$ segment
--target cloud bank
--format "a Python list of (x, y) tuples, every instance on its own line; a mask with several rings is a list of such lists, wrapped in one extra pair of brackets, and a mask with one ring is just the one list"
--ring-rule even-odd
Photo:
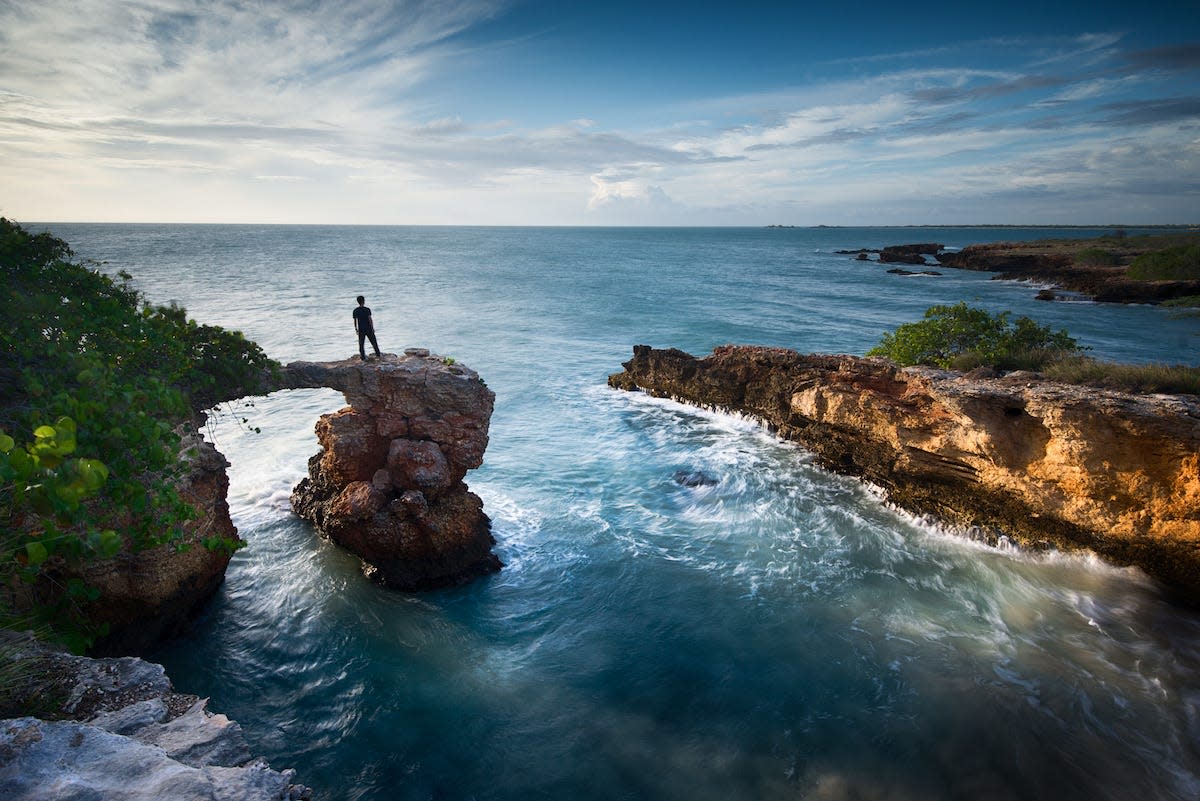
[(499, 70), (505, 53), (523, 43), (482, 44), (464, 34), (505, 12), (491, 2), (236, 2), (44, 0), (28, 4), (0, 3), (0, 214), (26, 220), (490, 224), (664, 224), (675, 225), (1198, 222), (1200, 210), (1200, 45), (1125, 48), (1123, 35), (1106, 33), (970, 42), (823, 64), (818, 76), (789, 86), (649, 106), (629, 87), (630, 112), (530, 125), (555, 110), (533, 84), (512, 87), (512, 109), (501, 119), (488, 119), (431, 87), (465, 61)]

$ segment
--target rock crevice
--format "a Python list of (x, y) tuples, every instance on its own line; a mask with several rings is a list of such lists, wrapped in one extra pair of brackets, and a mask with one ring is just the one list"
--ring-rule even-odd
[(847, 356), (803, 355), (784, 349), (726, 346), (701, 359), (679, 351), (637, 346), (624, 371), (608, 378), (611, 386), (755, 416), (783, 437), (804, 445), (828, 469), (861, 477), (883, 488), (890, 500), (904, 509), (975, 529), (988, 538), (1006, 536), (1028, 546), (1087, 548), (1118, 564), (1138, 566), (1180, 591), (1192, 603), (1200, 602), (1200, 402), (1188, 396), (1141, 396), (1043, 381), (1029, 374), (977, 379), (930, 368), (899, 368), (883, 360)]

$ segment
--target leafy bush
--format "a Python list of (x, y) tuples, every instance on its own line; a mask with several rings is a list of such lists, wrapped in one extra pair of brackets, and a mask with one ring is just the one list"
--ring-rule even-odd
[[(278, 366), (242, 334), (195, 323), (177, 306), (152, 306), (131, 287), (127, 273), (113, 278), (74, 260), (68, 244), (48, 234), (32, 235), (13, 222), (0, 217), (0, 485), (0, 584), (45, 580), (49, 564), (76, 568), (85, 561), (110, 557), (123, 547), (138, 550), (178, 539), (195, 510), (181, 501), (174, 485), (182, 468), (176, 427), (193, 420), (195, 413), (225, 400), (261, 391), (268, 371)], [(95, 594), (81, 583), (59, 588), (64, 607), (42, 610), (55, 632), (82, 644), (92, 632), (80, 631), (79, 606)], [(0, 608), (0, 618), (12, 611)]]
[(1200, 244), (1174, 246), (1155, 252), (1141, 255), (1134, 259), (1127, 272), (1129, 277), (1140, 280), (1200, 280)]
[(952, 306), (940, 305), (927, 308), (922, 321), (899, 326), (894, 332), (886, 333), (878, 344), (867, 355), (886, 357), (901, 365), (925, 364), (947, 368), (964, 369), (984, 365), (1005, 369), (1036, 369), (1057, 358), (1082, 350), (1077, 342), (1064, 329), (1056, 332), (1024, 316), (1013, 319), (1008, 311), (996, 315), (961, 302)]
[(1119, 258), (1107, 250), (1095, 247), (1089, 247), (1078, 252), (1075, 256), (1075, 262), (1083, 265), (1103, 267), (1116, 266), (1119, 264)]

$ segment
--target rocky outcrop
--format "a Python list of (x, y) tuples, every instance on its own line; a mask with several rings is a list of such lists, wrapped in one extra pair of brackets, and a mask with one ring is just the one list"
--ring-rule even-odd
[(502, 564), (490, 550), (494, 542), (481, 500), (462, 482), (467, 471), (482, 464), (495, 396), (473, 370), (420, 349), (409, 349), (402, 357), (391, 354), (366, 362), (357, 359), (322, 363), (298, 362), (285, 366), (279, 379), (284, 387), (329, 387), (343, 392), (349, 407), (321, 417), (315, 428), (323, 450), (309, 460), (309, 476), (293, 490), (292, 505), (297, 514), (312, 521), (323, 535), (362, 557), (367, 575), (399, 590), (423, 590), (458, 584), (498, 570)]
[(134, 658), (92, 659), (47, 649), (30, 636), (0, 631), (0, 654), (10, 676), (0, 706), (0, 762), (0, 797), (10, 801), (79, 801), (102, 798), (108, 801), (156, 801), (167, 798), (202, 798), (217, 801), (297, 801), (312, 796), (308, 789), (295, 783), (294, 770), (273, 771), (262, 758), (253, 758), (238, 723), (206, 710), (207, 700), (174, 692), (162, 666)]
[(897, 263), (923, 265), (927, 263), (924, 254), (937, 256), (944, 246), (939, 243), (916, 243), (884, 247), (879, 253), (879, 263)]
[(931, 368), (898, 368), (885, 360), (803, 354), (781, 349), (725, 346), (700, 360), (681, 351), (637, 346), (624, 371), (609, 377), (612, 386), (756, 416), (783, 437), (804, 445), (829, 469), (861, 477), (883, 488), (891, 502), (905, 509), (967, 527), (991, 540), (1005, 535), (1027, 546), (1087, 548), (1120, 565), (1137, 565), (1179, 591), (1191, 602), (1200, 602), (1200, 400), (1190, 396), (1140, 396), (1038, 380), (1029, 374), (972, 378)]
[(1200, 280), (1171, 280), (1155, 281), (1132, 279), (1127, 274), (1128, 265), (1136, 255), (1153, 251), (1155, 246), (1139, 242), (1145, 238), (1131, 238), (1125, 246), (1119, 246), (1108, 240), (1105, 244), (1114, 260), (1114, 264), (1096, 264), (1078, 260), (1078, 253), (1093, 244), (1093, 240), (1050, 240), (1041, 242), (995, 243), (971, 245), (957, 252), (948, 252), (938, 255), (942, 266), (962, 269), (995, 272), (999, 280), (1020, 280), (1051, 285), (1084, 294), (1099, 302), (1128, 303), (1158, 303), (1168, 300), (1200, 294)]
[(940, 276), (943, 275), (939, 272), (931, 270), (912, 271), (901, 268), (894, 268), (886, 271), (888, 273), (903, 276)]
[(241, 542), (230, 518), (227, 496), (228, 482), (225, 458), (197, 433), (183, 437), (180, 456), (185, 468), (177, 486), (181, 499), (193, 506), (195, 517), (184, 524), (182, 536), (178, 541), (139, 551), (127, 548), (108, 559), (90, 561), (76, 568), (57, 559), (47, 564), (36, 584), (5, 586), (3, 602), (20, 615), (38, 606), (51, 607), (64, 602), (65, 591), (73, 579), (81, 579), (100, 594), (97, 601), (80, 606), (80, 613), (92, 626), (107, 627), (107, 633), (96, 640), (90, 652), (99, 655), (140, 653), (185, 629), (200, 606), (215, 593), (222, 581), (232, 552), (228, 547), (211, 550), (202, 544), (205, 539), (223, 540), (231, 544)]

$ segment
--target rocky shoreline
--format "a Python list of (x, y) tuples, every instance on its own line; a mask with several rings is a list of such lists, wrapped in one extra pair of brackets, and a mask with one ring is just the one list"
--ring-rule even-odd
[[(1123, 237), (1106, 239), (1052, 240), (1029, 242), (1004, 242), (970, 245), (958, 251), (947, 251), (941, 243), (921, 243), (890, 246), (880, 249), (839, 250), (840, 254), (855, 256), (858, 261), (870, 261), (873, 254), (880, 264), (932, 265), (949, 268), (996, 273), (994, 280), (1024, 281), (1080, 294), (1097, 302), (1155, 304), (1200, 294), (1200, 280), (1139, 280), (1127, 276), (1128, 267), (1137, 256), (1152, 252), (1163, 245), (1150, 240)], [(1090, 262), (1085, 254), (1099, 249), (1101, 243), (1105, 263)], [(1059, 299), (1052, 289), (1039, 293), (1039, 299), (1051, 300)], [(922, 275), (937, 274), (923, 270)], [(913, 272), (900, 271), (902, 276)]]
[(3, 589), (3, 602), (14, 612), (27, 614), (39, 605), (52, 606), (61, 602), (72, 580), (81, 580), (99, 592), (99, 600), (81, 606), (81, 612), (93, 626), (103, 626), (107, 632), (98, 638), (90, 650), (94, 655), (118, 655), (144, 653), (156, 644), (185, 631), (193, 614), (218, 590), (233, 552), (227, 549), (209, 549), (201, 543), (209, 538), (241, 543), (229, 513), (227, 463), (224, 456), (198, 434), (188, 434), (180, 444), (180, 459), (185, 468), (177, 488), (181, 499), (193, 506), (197, 516), (185, 523), (181, 540), (134, 552), (125, 549), (111, 558), (84, 563), (82, 569), (73, 569), (64, 562), (51, 563), (36, 583), (7, 585)]
[(1136, 256), (1149, 251), (1145, 248), (1105, 246), (1115, 263), (1106, 265), (1088, 263), (1077, 258), (1075, 252), (1090, 244), (1086, 239), (1068, 244), (1060, 243), (999, 243), (972, 245), (955, 252), (945, 252), (938, 255), (940, 266), (962, 269), (995, 272), (997, 280), (1017, 280), (1052, 286), (1084, 295), (1097, 302), (1116, 303), (1157, 303), (1200, 294), (1200, 281), (1175, 280), (1151, 281), (1129, 278), (1126, 273), (1129, 264)]
[(207, 699), (175, 692), (162, 667), (135, 657), (97, 659), (73, 655), (42, 645), (34, 637), (0, 630), (0, 649), (10, 672), (19, 672), (19, 678), (6, 682), (7, 693), (0, 702), (0, 796), (9, 801), (81, 801), (100, 798), (124, 801), (158, 801), (165, 798), (202, 798), (217, 801), (308, 801), (312, 791), (297, 782), (295, 770), (277, 771), (252, 754), (238, 724), (207, 709)]
[(823, 467), (873, 482), (897, 507), (964, 527), (992, 542), (1004, 536), (1030, 548), (1087, 549), (1118, 565), (1135, 565), (1164, 583), (1184, 602), (1200, 605), (1200, 400), (1187, 396), (1144, 396), (1054, 383), (1020, 372), (1001, 377), (970, 376), (929, 368), (900, 368), (882, 359), (802, 354), (782, 349), (725, 345), (702, 359), (680, 351), (637, 346), (622, 372), (608, 377), (610, 386), (756, 417), (778, 434), (811, 450)]
[[(368, 361), (294, 362), (269, 377), (265, 390), (326, 387), (342, 391), (349, 407), (320, 417), (316, 429), (322, 450), (310, 459), (310, 476), (297, 486), (292, 500), (296, 513), (313, 521), (321, 533), (362, 557), (365, 574), (399, 590), (423, 590), (463, 583), (501, 569), (482, 502), (462, 481), (466, 472), (482, 463), (495, 396), (473, 370), (421, 348)], [(204, 700), (175, 692), (162, 667), (131, 656), (91, 659), (46, 647), (31, 636), (0, 631), (0, 666), (19, 676), (13, 692), (0, 700), (0, 767), (0, 797), (17, 801), (71, 801), (101, 797), (114, 799), (209, 798), (219, 801), (298, 800), (311, 797), (308, 788), (295, 783), (295, 770), (273, 771), (263, 760), (252, 758), (238, 724), (208, 711)], [(100, 589), (100, 600), (85, 608), (92, 620), (110, 626), (92, 653), (115, 656), (143, 652), (181, 631), (221, 584), (232, 553), (201, 546), (210, 536), (240, 542), (229, 514), (227, 460), (198, 434), (183, 441), (182, 455), (189, 467), (178, 491), (198, 512), (186, 526), (185, 549), (163, 546), (92, 563), (80, 577)], [(47, 594), (73, 576), (49, 573), (42, 585), (9, 589), (8, 603), (18, 611), (52, 599)]]

